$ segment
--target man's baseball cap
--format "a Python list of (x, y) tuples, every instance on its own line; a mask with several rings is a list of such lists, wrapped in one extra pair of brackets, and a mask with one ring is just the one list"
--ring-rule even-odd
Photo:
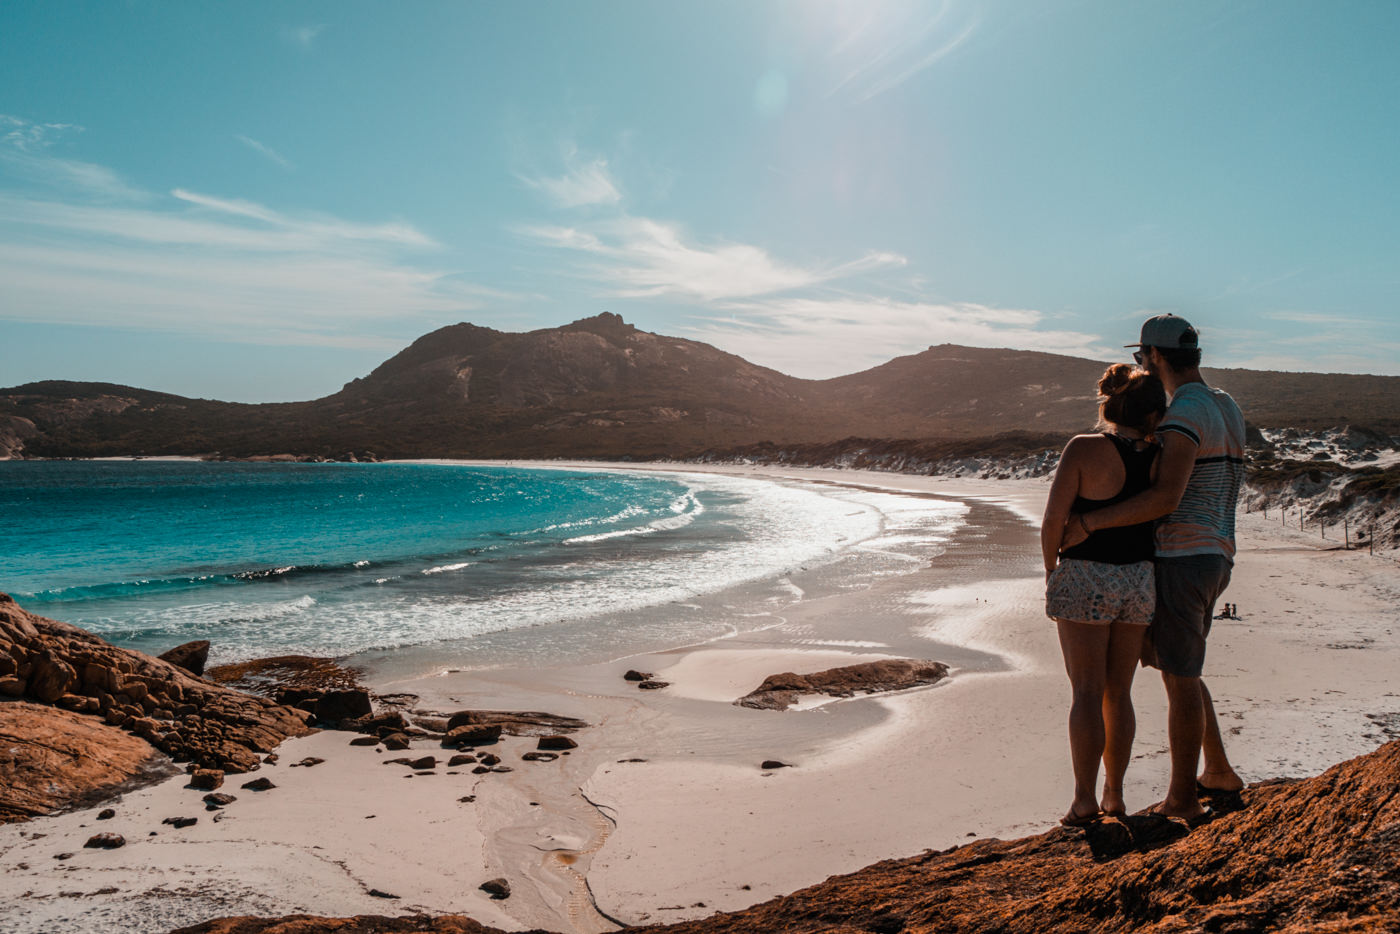
[(1183, 318), (1173, 314), (1163, 314), (1147, 319), (1142, 325), (1139, 343), (1124, 345), (1126, 347), (1148, 346), (1169, 349), (1196, 349), (1198, 345), (1198, 333), (1194, 327)]

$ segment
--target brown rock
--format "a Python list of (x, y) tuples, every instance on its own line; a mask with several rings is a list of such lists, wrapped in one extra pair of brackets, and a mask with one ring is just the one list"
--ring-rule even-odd
[(98, 820), (106, 820), (114, 818), (116, 815), (115, 809), (108, 808), (100, 811), (95, 818)]
[(587, 726), (587, 722), (574, 718), (533, 711), (464, 710), (454, 713), (448, 720), (449, 730), (466, 725), (500, 725), (504, 734), (515, 736), (534, 736), (572, 732)]
[(219, 788), (223, 783), (226, 774), (221, 770), (213, 769), (196, 769), (191, 775), (188, 787), (201, 790), (213, 790)]
[(342, 721), (366, 717), (373, 713), (368, 691), (357, 689), (326, 691), (316, 701), (314, 712), (319, 723), (326, 724), (338, 724)]
[(456, 754), (451, 757), (447, 763), (449, 768), (467, 764), (471, 764), (478, 761), (474, 755), (466, 754)]
[(643, 682), (653, 679), (653, 673), (643, 672), (633, 669), (628, 671), (622, 676), (626, 680), (636, 682)]
[(422, 770), (435, 769), (438, 761), (434, 755), (428, 755), (408, 762), (409, 767), (416, 770)]
[(501, 761), (500, 757), (494, 754), (487, 753), (479, 756), (479, 760), (483, 765), (492, 766), (498, 765)]
[(198, 818), (181, 816), (167, 818), (162, 821), (163, 824), (170, 825), (179, 830), (197, 823)]
[(762, 761), (760, 768), (764, 770), (774, 770), (791, 767), (790, 765), (779, 760), (770, 759)]
[(639, 683), (637, 687), (642, 690), (658, 690), (670, 686), (669, 682), (657, 680), (646, 680)]
[(560, 735), (549, 735), (540, 737), (537, 744), (537, 749), (542, 750), (567, 750), (577, 748), (577, 743), (569, 737)]
[(323, 763), (325, 760), (319, 757), (309, 756), (291, 765), (292, 768), (299, 767), (311, 767)]
[(383, 743), (387, 749), (396, 751), (408, 749), (411, 745), (409, 737), (401, 733), (393, 733), (383, 738)]
[(113, 849), (122, 847), (126, 845), (126, 840), (122, 835), (114, 833), (102, 833), (91, 836), (84, 844), (84, 848), (92, 848)]
[(442, 745), (452, 747), (473, 746), (498, 742), (504, 728), (499, 724), (466, 724), (451, 728), (442, 741)]
[(816, 693), (847, 698), (857, 693), (873, 693), (899, 690), (936, 683), (947, 675), (948, 667), (940, 662), (903, 659), (890, 659), (830, 669), (802, 676), (791, 672), (769, 676), (758, 688), (736, 701), (736, 705), (759, 709), (784, 710), (802, 695)]
[(92, 717), (52, 707), (21, 701), (0, 703), (0, 823), (27, 819), (60, 807), (92, 805), (121, 791), (172, 774), (173, 770), (150, 744)]
[(378, 745), (380, 741), (377, 736), (360, 736), (353, 738), (348, 745), (355, 746), (374, 746)]
[(207, 805), (215, 807), (223, 807), (236, 801), (236, 796), (229, 794), (216, 792), (207, 794), (202, 797), (203, 802)]
[(162, 660), (185, 670), (196, 676), (203, 676), (211, 643), (207, 640), (196, 640), (177, 646), (158, 656)]
[(403, 732), (409, 728), (409, 723), (402, 713), (398, 711), (388, 711), (378, 714), (341, 721), (341, 727), (363, 733), (375, 734), (380, 736), (396, 732)]
[(538, 751), (530, 751), (522, 754), (521, 759), (524, 761), (553, 761), (559, 758), (557, 754), (552, 752)]
[(27, 691), (29, 696), (42, 703), (52, 703), (70, 690), (77, 682), (77, 676), (72, 666), (66, 663), (54, 649), (44, 649), (34, 661), (33, 670), (28, 679)]
[(277, 786), (269, 779), (265, 777), (261, 777), (241, 784), (241, 789), (260, 792), (273, 789)]
[(508, 881), (503, 878), (496, 878), (483, 883), (479, 887), (480, 890), (486, 892), (493, 900), (501, 900), (509, 898), (511, 894), (511, 888)]

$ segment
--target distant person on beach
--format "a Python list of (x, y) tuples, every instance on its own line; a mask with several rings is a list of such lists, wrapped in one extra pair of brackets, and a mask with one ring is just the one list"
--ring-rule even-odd
[[(1072, 548), (1059, 551), (1066, 519), (1119, 502), (1150, 488), (1159, 447), (1148, 438), (1167, 408), (1166, 393), (1160, 380), (1135, 366), (1115, 363), (1098, 381), (1100, 432), (1071, 438), (1061, 457), (1049, 496), (1042, 526), (1042, 548), (1047, 577), (1046, 614), (1055, 620), (1072, 690), (1069, 735), (1075, 786), (1073, 802), (1061, 822), (1074, 827), (1094, 821), (1103, 813), (1126, 814), (1122, 788), (1136, 728), (1130, 690), (1155, 602), (1153, 565), (1154, 541), (1152, 521), (1100, 531)], [(1105, 773), (1102, 799), (1096, 794), (1100, 759)]]
[[(1244, 784), (1228, 762), (1210, 694), (1201, 677), (1215, 603), (1229, 584), (1235, 552), (1235, 511), (1244, 471), (1245, 421), (1230, 395), (1208, 386), (1201, 376), (1198, 332), (1183, 318), (1168, 314), (1150, 318), (1143, 324), (1134, 359), (1162, 381), (1172, 400), (1157, 432), (1163, 447), (1156, 479), (1149, 490), (1112, 506), (1071, 516), (1064, 526), (1063, 548), (1072, 548), (1095, 531), (1138, 524), (1160, 518), (1156, 532), (1156, 605), (1144, 652), (1144, 662), (1161, 670), (1167, 694), (1171, 775), (1167, 796), (1154, 810), (1162, 815), (1196, 821), (1210, 816), (1199, 796), (1238, 791)], [(1201, 775), (1195, 774), (1203, 752), (1205, 762)]]

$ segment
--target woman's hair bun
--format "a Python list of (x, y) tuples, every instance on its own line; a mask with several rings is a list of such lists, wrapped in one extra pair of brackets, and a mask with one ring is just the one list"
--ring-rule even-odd
[(1099, 381), (1097, 389), (1101, 397), (1111, 397), (1127, 391), (1145, 374), (1138, 368), (1128, 363), (1119, 363), (1110, 366), (1105, 372)]

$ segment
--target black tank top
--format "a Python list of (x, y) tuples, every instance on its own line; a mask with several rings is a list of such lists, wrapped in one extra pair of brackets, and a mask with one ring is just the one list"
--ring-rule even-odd
[[(1096, 530), (1085, 541), (1063, 552), (1061, 557), (1121, 565), (1150, 560), (1155, 556), (1154, 522), (1148, 521), (1136, 525)], [(1151, 487), (1151, 466), (1160, 449), (1155, 443), (1141, 451), (1135, 450), (1133, 441), (1122, 438), (1110, 432), (1102, 432), (1113, 443), (1125, 467), (1125, 481), (1119, 492), (1109, 499), (1098, 500), (1076, 497), (1071, 510), (1076, 513), (1086, 513), (1121, 502)]]

